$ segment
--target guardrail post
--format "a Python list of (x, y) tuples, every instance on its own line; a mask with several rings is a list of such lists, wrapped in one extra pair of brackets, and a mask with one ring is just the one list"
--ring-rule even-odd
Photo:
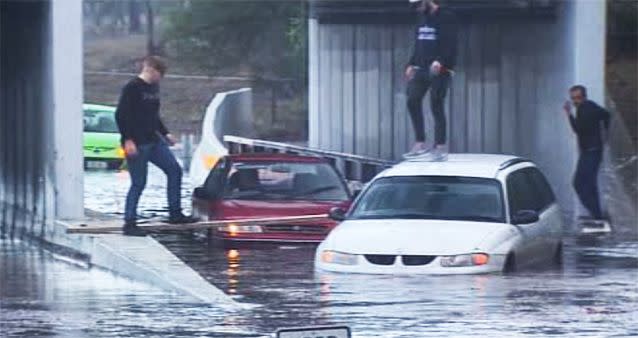
[(183, 169), (188, 172), (190, 169), (190, 163), (192, 158), (193, 138), (194, 140), (193, 134), (183, 135), (185, 134), (181, 135), (182, 151)]

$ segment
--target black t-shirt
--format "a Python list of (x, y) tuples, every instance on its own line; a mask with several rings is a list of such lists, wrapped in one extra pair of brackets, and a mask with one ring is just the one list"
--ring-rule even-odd
[(159, 94), (159, 86), (156, 84), (149, 84), (137, 76), (124, 86), (121, 93), (115, 115), (119, 130), (122, 136), (122, 142), (129, 139), (133, 140), (137, 145), (154, 143), (159, 141), (160, 135), (165, 135), (169, 133), (161, 120), (159, 114), (160, 103)]
[(415, 35), (415, 43), (412, 56), (407, 64), (428, 69), (432, 62), (436, 60), (440, 62), (445, 68), (450, 69), (454, 68), (456, 60), (457, 38), (457, 28), (456, 17), (451, 11), (444, 9), (440, 9), (432, 14), (419, 14)]
[(609, 129), (610, 119), (610, 113), (594, 102), (586, 99), (577, 109), (575, 117), (571, 115), (569, 117), (570, 123), (577, 136), (579, 147), (582, 151), (589, 150), (602, 149), (603, 144), (602, 133), (602, 128)]

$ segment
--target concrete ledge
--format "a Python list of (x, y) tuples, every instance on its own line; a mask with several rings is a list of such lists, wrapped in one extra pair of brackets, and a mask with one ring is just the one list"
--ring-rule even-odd
[(162, 245), (151, 237), (132, 237), (115, 234), (101, 235), (67, 234), (66, 230), (68, 223), (62, 220), (58, 220), (50, 227), (42, 240), (71, 250), (86, 255), (90, 264), (106, 269), (137, 281), (143, 282), (174, 292), (187, 296), (192, 300), (216, 305), (226, 309), (233, 310), (250, 307), (250, 305), (235, 302), (232, 298), (211, 284)]

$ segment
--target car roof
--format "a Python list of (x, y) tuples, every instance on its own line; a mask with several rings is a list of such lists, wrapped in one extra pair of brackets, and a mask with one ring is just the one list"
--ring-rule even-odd
[(500, 170), (512, 165), (525, 162), (531, 163), (531, 161), (518, 157), (509, 155), (483, 154), (449, 154), (447, 161), (435, 162), (428, 161), (410, 160), (404, 161), (383, 172), (379, 177), (404, 176), (459, 176), (470, 177), (495, 178)]
[(87, 103), (83, 104), (83, 110), (101, 111), (114, 112), (116, 109), (116, 107), (112, 106), (97, 104), (90, 103)]
[(321, 157), (281, 153), (241, 153), (239, 154), (232, 154), (227, 156), (231, 161), (236, 162), (242, 161), (243, 162), (294, 162), (317, 163), (327, 163), (327, 160)]

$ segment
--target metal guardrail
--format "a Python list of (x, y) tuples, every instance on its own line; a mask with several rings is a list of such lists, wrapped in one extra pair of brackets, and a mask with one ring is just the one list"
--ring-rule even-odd
[(249, 152), (262, 152), (296, 154), (316, 156), (325, 158), (337, 168), (348, 181), (355, 181), (368, 182), (381, 171), (394, 165), (397, 162), (392, 161), (339, 152), (306, 147), (284, 143), (240, 137), (230, 135), (226, 135), (222, 138), (230, 154), (235, 154)]

